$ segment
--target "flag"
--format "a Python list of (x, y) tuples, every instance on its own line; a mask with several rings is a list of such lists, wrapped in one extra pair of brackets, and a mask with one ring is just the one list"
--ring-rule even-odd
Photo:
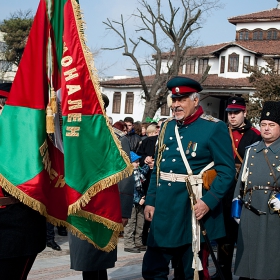
[[(87, 240), (101, 250), (110, 251), (116, 246), (118, 234), (122, 229), (119, 193), (117, 183), (132, 173), (132, 168), (128, 157), (122, 149), (110, 126), (104, 108), (98, 80), (92, 57), (84, 38), (82, 17), (78, 3), (74, 0), (41, 0), (30, 32), (28, 40), (7, 101), (0, 119), (0, 148), (2, 155), (0, 166), (0, 185), (8, 192), (30, 207), (46, 216), (49, 221), (56, 225), (64, 225), (79, 237)], [(45, 130), (52, 130), (52, 119), (55, 115), (56, 131), (52, 134), (47, 134)]]

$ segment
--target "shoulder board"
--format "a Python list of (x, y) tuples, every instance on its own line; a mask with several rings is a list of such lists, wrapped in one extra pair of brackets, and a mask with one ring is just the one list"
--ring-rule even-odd
[(169, 122), (175, 119), (173, 118), (175, 117), (171, 117), (167, 118), (167, 119), (162, 122), (164, 123), (165, 122)]
[(251, 147), (257, 146), (260, 142), (261, 141), (258, 141), (250, 145), (245, 147), (245, 149), (247, 149)]
[(219, 122), (220, 120), (219, 119), (214, 117), (210, 115), (203, 114), (199, 117), (205, 120), (215, 122)]

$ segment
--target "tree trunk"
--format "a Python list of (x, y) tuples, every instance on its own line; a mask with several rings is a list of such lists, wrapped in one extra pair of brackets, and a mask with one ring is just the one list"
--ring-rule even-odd
[(147, 117), (152, 118), (154, 117), (158, 109), (156, 100), (155, 99), (155, 98), (150, 99), (152, 100), (146, 101), (145, 106), (144, 112), (143, 115), (142, 122), (145, 122)]

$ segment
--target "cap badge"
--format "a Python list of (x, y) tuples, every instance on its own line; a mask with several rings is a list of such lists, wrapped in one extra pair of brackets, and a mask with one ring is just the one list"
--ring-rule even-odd
[(176, 87), (175, 90), (177, 93), (181, 91), (180, 90), (179, 87)]
[(267, 111), (266, 116), (269, 116), (270, 114), (270, 112), (268, 112)]
[(232, 103), (235, 104), (236, 102), (236, 100), (232, 100)]

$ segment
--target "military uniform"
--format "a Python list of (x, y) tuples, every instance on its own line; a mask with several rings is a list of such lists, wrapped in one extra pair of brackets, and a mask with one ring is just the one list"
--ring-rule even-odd
[[(191, 251), (190, 245), (192, 241), (191, 205), (188, 192), (186, 188), (186, 183), (170, 180), (164, 180), (159, 178), (157, 184), (157, 167), (160, 171), (171, 174), (187, 174), (178, 146), (174, 130), (177, 123), (175, 119), (168, 122), (164, 135), (163, 143), (166, 145), (163, 152), (159, 167), (155, 166), (151, 178), (146, 200), (146, 205), (154, 206), (155, 210), (150, 229), (147, 245), (151, 248), (172, 248), (173, 252), (173, 256), (176, 256), (176, 249), (181, 250), (181, 249)], [(203, 190), (203, 194), (202, 199), (211, 210), (204, 217), (205, 226), (210, 239), (215, 239), (225, 235), (223, 223), (223, 217), (221, 204), (221, 200), (234, 180), (234, 176), (235, 172), (230, 139), (225, 123), (212, 118), (208, 118), (203, 115), (188, 125), (182, 125), (178, 127), (180, 138), (193, 174), (197, 174), (213, 160), (215, 164), (214, 167), (217, 172), (217, 176), (214, 181), (209, 191)], [(185, 268), (185, 279), (193, 279), (193, 270), (187, 272)], [(149, 260), (144, 257), (143, 265), (144, 271)], [(188, 256), (188, 262), (191, 262), (192, 257)], [(157, 159), (158, 154), (156, 153), (155, 163)], [(183, 259), (184, 267), (187, 266)], [(157, 279), (166, 279), (164, 278), (154, 278)], [(148, 277), (144, 279), (153, 279)]]
[[(243, 206), (241, 214), (238, 234), (236, 260), (235, 263), (235, 274), (245, 279), (280, 279), (280, 256), (279, 252), (280, 244), (279, 236), (280, 228), (280, 218), (278, 213), (269, 207), (268, 203), (272, 195), (279, 195), (280, 169), (280, 139), (278, 135), (278, 139), (271, 141), (270, 139), (266, 140), (269, 145), (263, 140), (252, 145), (247, 149), (243, 164), (235, 190), (235, 196), (239, 196), (240, 190), (244, 192), (243, 199), (256, 210), (267, 213), (259, 215)], [(261, 120), (267, 120), (275, 122), (275, 126), (280, 125), (280, 103), (270, 101), (265, 103), (262, 111)], [(264, 128), (263, 137), (266, 137)], [(277, 133), (274, 136), (276, 139)]]
[[(249, 170), (247, 191), (244, 199), (247, 201), (251, 200), (251, 205), (257, 209), (266, 212), (266, 215), (257, 215), (251, 211), (243, 207), (240, 221), (239, 228), (235, 266), (235, 274), (239, 276), (255, 279), (280, 279), (280, 256), (279, 252), (280, 244), (279, 234), (280, 230), (280, 218), (278, 214), (269, 209), (268, 202), (274, 190), (250, 190), (255, 186), (274, 186), (274, 180), (269, 167), (266, 162), (263, 154), (263, 150), (267, 150), (267, 156), (274, 169), (277, 179), (280, 183), (280, 173), (278, 170), (280, 166), (280, 138), (271, 145), (267, 148), (263, 141), (251, 147), (248, 158), (248, 165)], [(235, 192), (235, 196), (239, 195), (240, 189), (244, 190), (240, 175)]]

